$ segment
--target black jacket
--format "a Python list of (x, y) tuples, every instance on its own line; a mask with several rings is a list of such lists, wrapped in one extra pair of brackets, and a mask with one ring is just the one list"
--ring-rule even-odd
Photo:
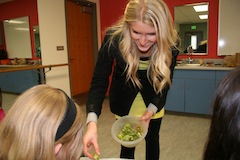
[[(142, 85), (142, 89), (136, 88), (133, 85), (130, 81), (126, 83), (126, 75), (124, 71), (126, 63), (121, 54), (119, 48), (117, 38), (109, 49), (109, 37), (105, 36), (103, 43), (98, 53), (98, 57), (93, 76), (91, 86), (88, 97), (87, 104), (87, 113), (91, 112), (95, 112), (98, 116), (101, 114), (102, 104), (109, 85), (109, 79), (113, 68), (113, 73), (112, 80), (110, 88), (109, 96), (110, 102), (110, 108), (113, 113), (122, 116), (127, 115), (136, 96), (139, 90), (147, 107), (149, 103), (154, 104), (158, 109), (159, 112), (163, 107), (165, 105), (167, 93), (169, 89), (169, 86), (166, 86), (162, 92), (163, 93), (156, 94), (154, 90), (147, 77), (146, 70), (137, 70), (137, 75)], [(171, 79), (172, 79), (174, 67), (175, 67), (176, 63), (177, 56), (179, 52), (178, 50), (172, 50), (172, 63), (170, 67), (171, 71)]]

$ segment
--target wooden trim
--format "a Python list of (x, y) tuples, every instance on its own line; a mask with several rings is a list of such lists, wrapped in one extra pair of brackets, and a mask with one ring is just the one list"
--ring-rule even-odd
[(0, 64), (0, 73), (11, 72), (21, 71), (28, 70), (33, 70), (38, 69), (49, 68), (51, 70), (52, 67), (58, 67), (70, 65), (67, 63), (65, 64), (61, 64), (45, 65), (35, 65), (23, 66), (15, 67), (11, 67), (11, 65), (8, 66), (10, 67), (2, 67), (2, 69)]

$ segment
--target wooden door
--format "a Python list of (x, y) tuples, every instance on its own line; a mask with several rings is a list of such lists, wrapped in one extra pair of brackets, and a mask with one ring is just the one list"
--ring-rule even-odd
[(66, 8), (67, 30), (67, 34), (70, 65), (70, 72), (71, 92), (72, 96), (87, 92), (89, 90), (93, 72), (94, 67), (93, 46), (92, 14), (90, 13), (91, 9), (87, 6), (82, 6), (82, 5), (70, 0), (66, 0)]

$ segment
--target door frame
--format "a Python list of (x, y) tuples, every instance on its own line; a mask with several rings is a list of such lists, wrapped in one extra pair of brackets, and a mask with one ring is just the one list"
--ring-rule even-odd
[(97, 24), (97, 35), (98, 39), (97, 37), (98, 43), (98, 49), (100, 49), (101, 43), (101, 27), (99, 26), (101, 26), (100, 11), (100, 5), (99, 0), (88, 0), (88, 1), (96, 4), (96, 14), (97, 18), (96, 16)]

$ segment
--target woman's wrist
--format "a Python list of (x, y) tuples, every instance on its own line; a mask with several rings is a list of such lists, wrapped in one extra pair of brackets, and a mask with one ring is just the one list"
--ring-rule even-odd
[(88, 122), (93, 122), (97, 123), (97, 118), (98, 120), (97, 114), (93, 112), (89, 112), (87, 116), (86, 124), (90, 123)]
[(97, 125), (96, 122), (91, 121), (91, 122), (88, 123), (87, 126), (88, 129), (95, 130), (97, 129)]
[(157, 112), (158, 108), (154, 105), (151, 103), (150, 103), (147, 108), (147, 111), (149, 111), (153, 112), (153, 115)]

